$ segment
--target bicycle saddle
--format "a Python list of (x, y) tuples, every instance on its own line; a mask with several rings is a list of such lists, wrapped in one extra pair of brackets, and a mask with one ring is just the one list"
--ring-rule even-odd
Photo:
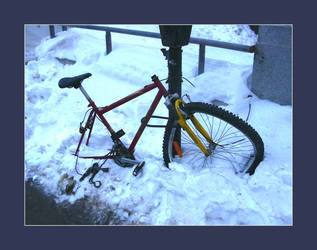
[(89, 73), (87, 73), (73, 77), (68, 77), (60, 79), (59, 83), (58, 84), (60, 88), (71, 88), (73, 87), (77, 89), (80, 85), (83, 80), (90, 77), (93, 74)]

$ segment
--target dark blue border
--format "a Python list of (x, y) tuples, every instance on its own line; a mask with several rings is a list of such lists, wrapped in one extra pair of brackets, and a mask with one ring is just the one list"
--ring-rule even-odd
[[(267, 1), (258, 3), (250, 1), (244, 4), (240, 1), (209, 3), (196, 1), (166, 2), (160, 1), (152, 4), (148, 1), (138, 4), (134, 1), (121, 2), (115, 1), (103, 4), (84, 1), (80, 2), (55, 1), (51, 5), (42, 1), (35, 3), (21, 1), (18, 5), (12, 2), (6, 5), (6, 20), (2, 15), (2, 34), (6, 35), (0, 39), (6, 43), (2, 47), (2, 80), (4, 89), (1, 101), (3, 109), (1, 126), (6, 126), (2, 130), (4, 160), (2, 168), (4, 171), (1, 186), (3, 192), (1, 208), (4, 242), (13, 249), (17, 246), (51, 249), (62, 248), (86, 248), (133, 247), (161, 248), (168, 246), (176, 248), (187, 247), (198, 249), (201, 244), (205, 247), (238, 248), (274, 249), (281, 248), (291, 248), (305, 236), (305, 241), (300, 241), (307, 246), (315, 229), (310, 226), (315, 218), (314, 202), (316, 163), (309, 160), (308, 155), (314, 155), (315, 148), (312, 144), (312, 135), (304, 136), (305, 132), (314, 131), (313, 123), (307, 119), (309, 107), (315, 106), (315, 91), (306, 91), (310, 89), (315, 89), (316, 81), (308, 72), (314, 72), (311, 53), (314, 51), (315, 31), (310, 25), (315, 15), (308, 7), (304, 12), (302, 5), (297, 6), (291, 3), (280, 5), (275, 1), (271, 4)], [(122, 24), (133, 23), (170, 24), (175, 23), (186, 24), (235, 23), (257, 24), (264, 23), (294, 23), (294, 171), (295, 175), (294, 184), (294, 227), (123, 227), (24, 227), (24, 185), (23, 180), (24, 158), (24, 83), (23, 25), (27, 23), (65, 23), (70, 24), (109, 23)]]

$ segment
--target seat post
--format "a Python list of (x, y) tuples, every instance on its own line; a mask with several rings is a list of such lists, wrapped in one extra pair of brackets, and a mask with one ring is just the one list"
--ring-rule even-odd
[(88, 101), (90, 104), (92, 101), (92, 100), (88, 94), (82, 86), (81, 84), (79, 87), (80, 91), (81, 91)]

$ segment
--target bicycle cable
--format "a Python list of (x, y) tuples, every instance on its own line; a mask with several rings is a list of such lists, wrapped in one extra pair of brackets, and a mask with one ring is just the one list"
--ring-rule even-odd
[(102, 121), (97, 115), (96, 117), (101, 123)]
[(159, 79), (160, 81), (164, 81), (169, 79), (167, 78), (163, 79)]
[[(75, 170), (77, 174), (83, 176), (83, 174), (79, 173), (78, 168), (77, 170), (78, 160), (79, 156), (77, 154), (75, 165)], [(110, 156), (108, 155), (113, 155), (114, 153), (114, 152), (112, 149), (110, 152), (105, 155), (105, 157)], [(108, 159), (107, 157), (99, 167), (101, 170), (101, 167), (105, 164)]]
[(185, 96), (187, 98), (189, 102), (193, 102), (192, 101), (189, 95), (188, 94), (184, 94), (182, 97), (183, 100)]
[(78, 169), (77, 168), (78, 160), (78, 156), (77, 154), (75, 165), (75, 170), (77, 174), (82, 176), (84, 174), (79, 173)]
[(85, 119), (88, 112), (89, 111), (90, 111), (94, 108), (89, 108), (85, 113), (85, 114), (82, 121), (80, 123), (80, 127), (81, 127)]
[(90, 111), (94, 108), (89, 108), (85, 113), (84, 117), (81, 123), (85, 120), (86, 114), (87, 116), (88, 111)]
[[(249, 101), (249, 106), (248, 104), (249, 108), (247, 116), (246, 121), (248, 121), (251, 110), (251, 99)], [(249, 94), (247, 97), (247, 98), (252, 98), (253, 96)]]
[[(188, 82), (194, 87), (196, 87), (194, 84), (185, 77), (182, 76), (182, 78), (186, 80)], [(169, 79), (167, 78), (163, 79), (159, 79), (160, 81), (164, 81)]]
[(188, 82), (194, 87), (196, 87), (193, 83), (186, 78), (182, 76), (182, 78), (186, 80)]
[[(113, 148), (109, 153), (107, 153), (105, 157), (108, 156), (113, 156), (114, 152)], [(106, 158), (100, 166), (100, 168), (104, 165), (109, 158)]]

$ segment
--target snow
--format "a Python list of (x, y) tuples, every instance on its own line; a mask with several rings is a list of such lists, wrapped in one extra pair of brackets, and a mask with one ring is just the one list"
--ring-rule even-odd
[[(279, 105), (270, 101), (257, 98), (247, 87), (246, 79), (252, 72), (253, 54), (208, 47), (206, 49), (205, 73), (197, 76), (198, 45), (190, 45), (183, 47), (183, 75), (196, 85), (195, 89), (184, 80), (183, 85), (183, 93), (188, 93), (193, 101), (211, 102), (214, 98), (229, 104), (224, 108), (246, 119), (250, 101), (252, 106), (248, 123), (258, 131), (262, 138), (265, 146), (265, 156), (253, 176), (238, 176), (230, 169), (220, 167), (195, 169), (185, 164), (174, 163), (170, 164), (171, 170), (164, 167), (162, 156), (162, 141), (164, 129), (147, 128), (136, 146), (135, 158), (146, 161), (144, 169), (139, 176), (133, 177), (131, 168), (121, 168), (109, 159), (104, 166), (110, 168), (108, 173), (99, 172), (95, 179), (102, 182), (101, 188), (97, 189), (86, 181), (79, 182), (80, 175), (76, 174), (74, 153), (80, 136), (78, 131), (79, 125), (87, 109), (87, 101), (79, 91), (74, 89), (60, 89), (57, 84), (60, 78), (73, 76), (89, 72), (93, 75), (84, 81), (83, 86), (98, 106), (105, 106), (151, 83), (151, 77), (154, 73), (162, 79), (167, 77), (167, 64), (160, 50), (162, 46), (160, 40), (112, 33), (113, 52), (105, 56), (105, 43), (104, 32), (79, 29), (71, 29), (57, 33), (57, 38), (51, 39), (46, 38), (35, 48), (34, 55), (25, 67), (25, 179), (32, 178), (40, 183), (46, 192), (56, 196), (56, 202), (67, 201), (73, 203), (77, 200), (86, 197), (99, 216), (109, 207), (127, 224), (166, 225), (292, 225), (292, 107)], [(122, 140), (129, 144), (157, 91), (152, 91), (122, 106), (105, 116), (116, 131), (123, 128), (126, 133)], [(193, 25), (192, 36), (250, 45), (255, 44), (257, 37), (246, 25)], [(104, 155), (111, 146), (109, 134), (100, 122), (96, 120), (89, 146), (82, 146), (81, 154), (86, 155), (90, 153)], [(59, 194), (57, 184), (61, 176), (66, 173), (77, 180), (77, 189), (74, 195)], [(157, 25), (117, 25), (117, 27), (159, 32)], [(96, 161), (79, 159), (77, 169), (82, 173)], [(167, 116), (167, 110), (162, 100), (154, 114)], [(76, 63), (63, 65), (57, 58), (76, 61)], [(163, 124), (162, 122), (151, 120), (151, 124)], [(246, 97), (250, 94), (254, 95), (252, 99)]]

